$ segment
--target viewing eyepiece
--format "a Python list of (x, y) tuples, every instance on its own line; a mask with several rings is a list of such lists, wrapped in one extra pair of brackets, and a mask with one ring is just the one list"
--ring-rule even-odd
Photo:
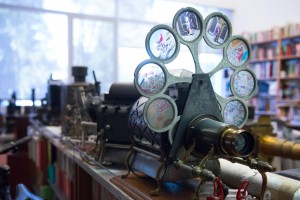
[(238, 129), (235, 128), (237, 127), (231, 127), (224, 130), (221, 134), (221, 146), (224, 153), (233, 155), (238, 156), (246, 156), (250, 154), (253, 151), (255, 142), (254, 139), (253, 135), (249, 132), (244, 130)]
[(214, 154), (219, 155), (228, 155), (235, 156), (246, 157), (254, 151), (255, 143), (254, 136), (248, 131), (243, 130), (233, 125), (228, 125), (223, 123), (216, 120), (211, 116), (197, 116), (190, 124), (186, 136), (186, 140), (185, 147), (188, 148), (195, 140), (195, 146), (192, 154), (198, 157), (204, 157), (208, 152), (211, 148), (213, 144), (214, 148)]

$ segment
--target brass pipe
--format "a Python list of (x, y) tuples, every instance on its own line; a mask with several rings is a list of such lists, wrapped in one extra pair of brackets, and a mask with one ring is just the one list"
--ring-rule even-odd
[(291, 141), (280, 139), (277, 138), (272, 136), (262, 136), (264, 137), (259, 137), (259, 147), (258, 152), (273, 156), (279, 156), (284, 158), (288, 158), (298, 160), (300, 160), (300, 143), (298, 143)]

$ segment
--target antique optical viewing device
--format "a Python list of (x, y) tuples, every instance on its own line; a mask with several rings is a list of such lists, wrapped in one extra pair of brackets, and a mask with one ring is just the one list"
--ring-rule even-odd
[[(129, 124), (132, 141), (132, 147), (127, 159), (128, 174), (124, 175), (124, 179), (132, 171), (140, 171), (156, 179), (158, 187), (149, 194), (158, 195), (161, 182), (182, 180), (197, 177), (201, 177), (196, 192), (196, 197), (199, 198), (199, 189), (203, 182), (215, 180), (215, 176), (218, 172), (213, 170), (218, 164), (218, 158), (224, 158), (233, 162), (239, 162), (257, 170), (261, 173), (264, 180), (261, 195), (263, 195), (266, 184), (266, 178), (264, 172), (273, 170), (268, 164), (251, 158), (251, 153), (255, 146), (255, 140), (252, 134), (248, 131), (241, 129), (247, 120), (248, 110), (245, 100), (250, 99), (257, 91), (257, 80), (255, 75), (248, 65), (251, 54), (250, 47), (245, 38), (241, 36), (232, 36), (232, 29), (231, 24), (227, 17), (221, 13), (217, 12), (210, 14), (204, 19), (196, 9), (188, 7), (179, 10), (174, 17), (172, 27), (165, 25), (158, 25), (152, 28), (146, 38), (146, 49), (150, 59), (142, 61), (137, 67), (134, 73), (134, 85), (142, 96), (135, 103), (132, 107), (129, 114)], [(205, 41), (208, 46), (215, 49), (223, 49), (223, 58), (217, 66), (208, 73), (204, 73), (198, 57), (198, 45), (201, 40)], [(194, 75), (183, 70), (176, 74), (172, 74), (165, 64), (170, 65), (179, 53), (180, 43), (188, 47), (193, 58), (195, 67)], [(214, 74), (226, 68), (230, 68), (234, 71), (230, 79), (230, 88), (233, 96), (226, 98), (214, 92), (211, 79)]]

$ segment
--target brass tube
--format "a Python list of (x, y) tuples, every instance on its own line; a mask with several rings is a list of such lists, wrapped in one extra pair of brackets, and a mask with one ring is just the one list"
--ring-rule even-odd
[(237, 156), (246, 157), (251, 154), (255, 146), (255, 142), (254, 137), (249, 131), (243, 130), (233, 125), (228, 125), (210, 118), (207, 116), (199, 116), (191, 122), (186, 135), (186, 147), (192, 146), (192, 141), (195, 140), (195, 146), (192, 154), (198, 157), (202, 158), (210, 151), (212, 144), (214, 147), (214, 154), (221, 155), (230, 155)]
[(289, 158), (293, 159), (300, 160), (300, 143), (298, 143), (286, 140), (275, 138), (277, 137), (269, 136), (263, 136), (265, 137), (261, 137), (259, 141), (259, 152), (262, 153), (269, 155), (275, 156), (279, 156), (285, 158)]
[(253, 151), (254, 147), (254, 138), (252, 134), (250, 132), (236, 128), (226, 128), (221, 133), (221, 142), (222, 150), (225, 152), (229, 153), (230, 155), (241, 156), (246, 156), (250, 154)]

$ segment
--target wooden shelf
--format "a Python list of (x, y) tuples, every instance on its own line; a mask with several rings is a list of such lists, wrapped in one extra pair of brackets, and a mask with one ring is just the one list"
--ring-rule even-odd
[(273, 38), (275, 39), (260, 41), (258, 41), (251, 43), (251, 46), (261, 45), (265, 45), (266, 44), (278, 42), (278, 38)]
[(287, 81), (300, 80), (300, 76), (298, 77), (281, 77), (280, 79), (283, 81)]
[(268, 78), (258, 78), (258, 81), (276, 81), (277, 79), (277, 77), (272, 77)]
[(260, 94), (256, 94), (258, 95), (255, 97), (262, 98), (276, 98), (276, 95)]
[(61, 190), (62, 189), (60, 189), (54, 184), (50, 182), (52, 181), (48, 180), (48, 182), (51, 188), (54, 192), (56, 197), (56, 199), (61, 200), (67, 200), (67, 198)]
[(300, 59), (300, 55), (283, 55), (278, 57), (280, 58), (278, 59), (285, 60), (296, 59)]
[(281, 37), (281, 40), (288, 40), (298, 38), (300, 38), (300, 35), (290, 35), (292, 36), (287, 36)]
[(279, 107), (283, 107), (284, 104), (285, 107), (290, 106), (288, 107), (292, 106), (299, 105), (300, 101), (299, 99), (278, 99), (277, 103)]
[[(254, 106), (256, 106), (256, 115), (277, 115), (286, 119), (290, 119), (293, 114), (292, 111), (292, 107), (300, 103), (300, 100), (296, 97), (300, 92), (297, 88), (287, 83), (293, 81), (300, 81), (299, 67), (300, 63), (300, 55), (299, 51), (300, 39), (300, 35), (294, 35), (286, 37), (282, 37), (283, 33), (279, 32), (279, 37), (275, 39), (267, 39), (264, 41), (254, 42), (250, 44), (253, 50), (252, 54), (258, 58), (251, 57), (250, 65), (257, 74), (258, 80), (262, 82), (264, 81), (268, 84), (273, 86), (274, 90), (274, 84), (276, 84), (277, 95), (259, 94), (259, 92), (255, 97)], [(288, 93), (286, 92), (290, 92), (289, 97), (294, 97), (294, 99), (282, 99), (283, 95)], [(267, 37), (270, 33), (260, 32), (253, 35), (261, 35), (261, 33), (266, 34)], [(287, 61), (296, 59), (295, 63)], [(280, 77), (285, 74), (287, 77)], [(285, 54), (293, 54), (291, 55), (283, 55)], [(266, 59), (259, 59), (263, 57)], [(277, 110), (276, 113), (272, 111)], [(285, 117), (281, 114), (287, 115)], [(270, 34), (274, 34), (271, 31)], [(265, 108), (265, 111), (261, 111)]]
[(269, 58), (259, 59), (255, 59), (255, 58), (250, 61), (250, 63), (255, 63), (266, 62), (270, 61), (269, 62), (275, 61), (279, 58), (275, 57), (273, 58)]
[[(57, 158), (56, 162), (60, 167), (58, 168), (66, 167), (70, 167), (75, 171), (72, 172), (72, 189), (71, 193), (66, 192), (66, 184), (68, 180), (66, 180), (66, 171), (61, 171), (64, 176), (56, 176), (56, 184), (54, 184), (49, 181), (48, 182), (56, 194), (56, 198), (61, 200), (68, 199), (72, 199), (69, 194), (76, 196), (76, 199), (92, 199), (92, 182), (93, 180), (100, 185), (101, 195), (101, 199), (108, 199), (133, 200), (130, 196), (121, 190), (110, 181), (116, 176), (120, 176), (126, 173), (126, 169), (110, 169), (110, 170), (88, 156), (87, 153), (82, 151), (69, 143), (68, 140), (63, 140), (61, 136), (61, 128), (50, 126), (46, 127), (42, 126), (34, 127), (36, 126), (30, 126), (31, 132), (40, 135), (38, 137), (42, 138), (48, 142), (48, 145), (55, 147), (56, 157)], [(45, 154), (40, 154), (45, 157), (49, 156), (49, 152), (42, 152)], [(39, 139), (30, 144), (33, 146), (35, 142), (39, 147)], [(83, 157), (90, 161), (89, 163), (83, 161)], [(62, 188), (58, 183), (64, 185)], [(39, 162), (40, 162), (38, 158), (34, 158)], [(37, 152), (43, 153), (37, 149)], [(95, 163), (95, 165), (91, 165), (90, 163)], [(47, 150), (50, 147), (46, 147)], [(47, 166), (43, 167), (47, 169)]]
[(270, 115), (274, 116), (278, 113), (275, 112), (269, 111), (262, 111), (256, 110), (255, 113), (255, 115)]

